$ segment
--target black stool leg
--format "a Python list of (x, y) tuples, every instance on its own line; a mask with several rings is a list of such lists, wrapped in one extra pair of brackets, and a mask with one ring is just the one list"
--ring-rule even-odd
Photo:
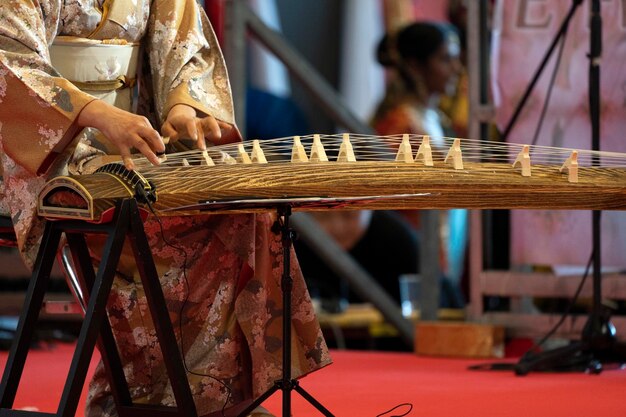
[(0, 388), (0, 408), (11, 408), (13, 405), (29, 348), (31, 344), (36, 324), (43, 302), (59, 242), (62, 233), (48, 222), (44, 233), (40, 251), (37, 257), (32, 278), (29, 284), (22, 311), (19, 320), (15, 338), (12, 344), (4, 371)]
[[(0, 389), (0, 417), (48, 417), (54, 415), (49, 413), (31, 412), (12, 409), (36, 322), (39, 314), (62, 233), (66, 233), (79, 278), (85, 285), (89, 300), (68, 375), (56, 415), (58, 417), (70, 417), (75, 415), (93, 351), (98, 342), (110, 382), (118, 413), (122, 417), (197, 417), (197, 412), (165, 301), (137, 205), (135, 199), (126, 199), (118, 204), (114, 221), (108, 224), (100, 225), (76, 221), (62, 221), (48, 222), (17, 330), (4, 372)], [(106, 312), (106, 307), (126, 236), (130, 240), (145, 291), (177, 405), (173, 407), (133, 404), (123, 370), (121, 361)], [(96, 275), (94, 270), (84, 237), (85, 233), (107, 234), (107, 238)]]
[[(118, 408), (124, 406), (132, 406), (132, 400), (126, 379), (123, 371), (123, 367), (108, 318), (103, 320), (97, 345), (104, 365), (107, 373), (111, 381), (110, 385), (113, 397)], [(79, 265), (75, 271), (86, 296), (87, 303), (91, 295), (91, 289), (96, 279), (95, 273), (84, 235), (79, 233), (66, 233), (67, 240), (72, 256), (75, 265)]]
[(114, 226), (105, 243), (102, 260), (92, 289), (91, 294), (73, 357), (68, 376), (62, 395), (57, 415), (61, 417), (71, 417), (75, 415), (78, 404), (96, 342), (106, 316), (106, 306), (125, 238), (129, 220), (127, 204), (121, 204)]

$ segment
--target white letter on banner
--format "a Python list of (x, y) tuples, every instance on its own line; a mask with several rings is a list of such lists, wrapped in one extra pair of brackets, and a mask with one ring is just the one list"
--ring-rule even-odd
[[(545, 3), (547, 2), (544, 0), (520, 0), (519, 5), (517, 23), (517, 28), (547, 28), (551, 22), (552, 18), (551, 14), (546, 15), (543, 22), (536, 21), (535, 23), (531, 23), (529, 17), (529, 10), (532, 6), (530, 4), (531, 1)], [(544, 3), (541, 8), (544, 12), (546, 10), (546, 6)]]

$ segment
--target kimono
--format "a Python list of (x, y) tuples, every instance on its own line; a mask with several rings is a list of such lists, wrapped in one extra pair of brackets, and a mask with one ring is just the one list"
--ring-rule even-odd
[[(116, 152), (98, 130), (88, 128), (81, 131), (76, 123), (79, 112), (95, 98), (61, 76), (51, 64), (50, 47), (58, 36), (141, 44), (142, 52), (139, 76), (141, 87), (136, 107), (158, 129), (172, 106), (183, 103), (225, 122), (234, 124), (230, 86), (219, 47), (205, 14), (195, 0), (3, 0), (0, 15), (0, 157), (1, 161), (0, 210), (12, 215), (20, 252), (26, 264), (33, 266), (43, 229), (43, 221), (36, 216), (37, 194), (49, 178), (69, 173), (82, 173), (84, 162), (104, 153)], [(259, 396), (281, 377), (282, 296), (280, 286), (282, 267), (280, 236), (271, 232), (272, 215), (201, 215), (146, 219), (145, 227), (169, 309), (189, 373), (188, 378), (199, 414), (206, 414)], [(134, 402), (175, 404), (138, 275), (132, 261), (123, 257), (109, 302), (108, 312)], [(294, 255), (292, 259), (293, 293), (292, 318), (293, 377), (299, 377), (332, 362)], [(86, 416), (110, 416), (117, 415), (104, 370), (101, 363), (90, 385)], [(162, 224), (170, 245), (161, 238), (159, 220)]]

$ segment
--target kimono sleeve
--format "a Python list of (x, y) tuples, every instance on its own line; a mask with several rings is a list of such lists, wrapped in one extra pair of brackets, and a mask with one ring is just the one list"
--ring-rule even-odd
[(5, 153), (31, 173), (39, 174), (45, 172), (57, 155), (61, 153), (71, 143), (79, 130), (76, 120), (81, 111), (94, 97), (81, 91), (58, 74), (50, 64), (48, 45), (49, 38), (55, 32), (46, 13), (54, 13), (54, 10), (45, 10), (38, 2), (10, 0), (2, 6), (2, 25), (0, 25), (0, 140)]
[(187, 104), (204, 114), (234, 125), (235, 123), (230, 85), (222, 54), (210, 23), (204, 11), (195, 0), (157, 0), (153, 2), (148, 30), (148, 42), (147, 49), (149, 56), (157, 112), (162, 122), (175, 104)]

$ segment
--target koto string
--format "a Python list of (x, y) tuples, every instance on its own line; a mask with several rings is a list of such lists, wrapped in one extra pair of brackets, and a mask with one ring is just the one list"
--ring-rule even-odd
[[(524, 144), (513, 144), (472, 139), (461, 139), (460, 146), (463, 161), (476, 164), (466, 168), (474, 171), (493, 172), (510, 170), (512, 164), (523, 149)], [(357, 160), (363, 162), (394, 161), (399, 147), (405, 135), (376, 136), (357, 134), (349, 134), (349, 140)], [(168, 168), (184, 169), (185, 162), (191, 166), (206, 165), (205, 158), (201, 150), (192, 150), (168, 155), (166, 160), (159, 166), (153, 166), (144, 158), (135, 159), (136, 169), (148, 178), (166, 179), (175, 174), (170, 174)], [(572, 149), (533, 145), (528, 147), (532, 166), (542, 165), (560, 167), (572, 153)], [(290, 161), (294, 140), (294, 136), (258, 141), (263, 153), (269, 163), (284, 163)], [(626, 168), (626, 154), (613, 152), (577, 150), (577, 160), (580, 167), (591, 170), (596, 170), (590, 167), (594, 158), (599, 158), (602, 167)], [(253, 141), (210, 147), (206, 151), (216, 165), (235, 162), (238, 157), (240, 147), (250, 158), (253, 152)], [(453, 145), (455, 138), (430, 138), (433, 162), (440, 170), (454, 172), (453, 168), (444, 164), (448, 150)], [(340, 134), (318, 135), (331, 164), (339, 153), (344, 135)], [(412, 155), (414, 157), (425, 135), (408, 135)], [(309, 156), (311, 151), (314, 135), (299, 136), (301, 144)], [(484, 160), (494, 163), (501, 163), (503, 166), (487, 165), (481, 164)], [(198, 178), (204, 175), (198, 172)]]
[[(463, 139), (461, 146), (463, 154), (468, 157), (485, 156), (488, 150), (494, 160), (509, 160), (522, 150), (523, 145), (513, 144), (501, 144), (495, 145), (491, 142)], [(352, 135), (350, 141), (355, 151), (367, 156), (365, 160), (384, 160), (395, 156), (395, 152), (391, 149), (381, 152), (381, 145), (371, 145), (372, 137), (364, 138)], [(291, 138), (282, 138), (263, 141), (262, 146), (265, 156), (278, 156), (284, 158), (291, 150), (292, 146), (289, 142)], [(533, 159), (543, 160), (547, 157), (555, 156), (559, 159), (570, 154), (572, 150), (539, 146), (533, 146), (531, 152)], [(625, 154), (610, 152), (597, 152), (581, 150), (579, 154), (579, 161), (589, 160), (595, 155), (605, 160), (612, 160), (625, 163)], [(202, 160), (201, 152), (197, 150), (168, 155), (168, 161), (176, 163), (186, 159), (190, 162)], [(332, 152), (340, 148), (341, 137), (334, 135), (323, 136), (324, 141), (323, 145), (326, 150)], [(232, 156), (237, 154), (239, 143), (211, 148), (210, 152), (220, 151)], [(385, 141), (390, 149), (402, 142), (400, 137), (388, 136), (390, 137), (374, 137)], [(311, 136), (300, 137), (302, 144), (306, 149)], [(248, 142), (242, 144), (247, 154), (251, 152), (252, 145)], [(452, 143), (453, 138), (441, 138), (445, 146)], [(439, 159), (443, 159), (442, 155)]]

